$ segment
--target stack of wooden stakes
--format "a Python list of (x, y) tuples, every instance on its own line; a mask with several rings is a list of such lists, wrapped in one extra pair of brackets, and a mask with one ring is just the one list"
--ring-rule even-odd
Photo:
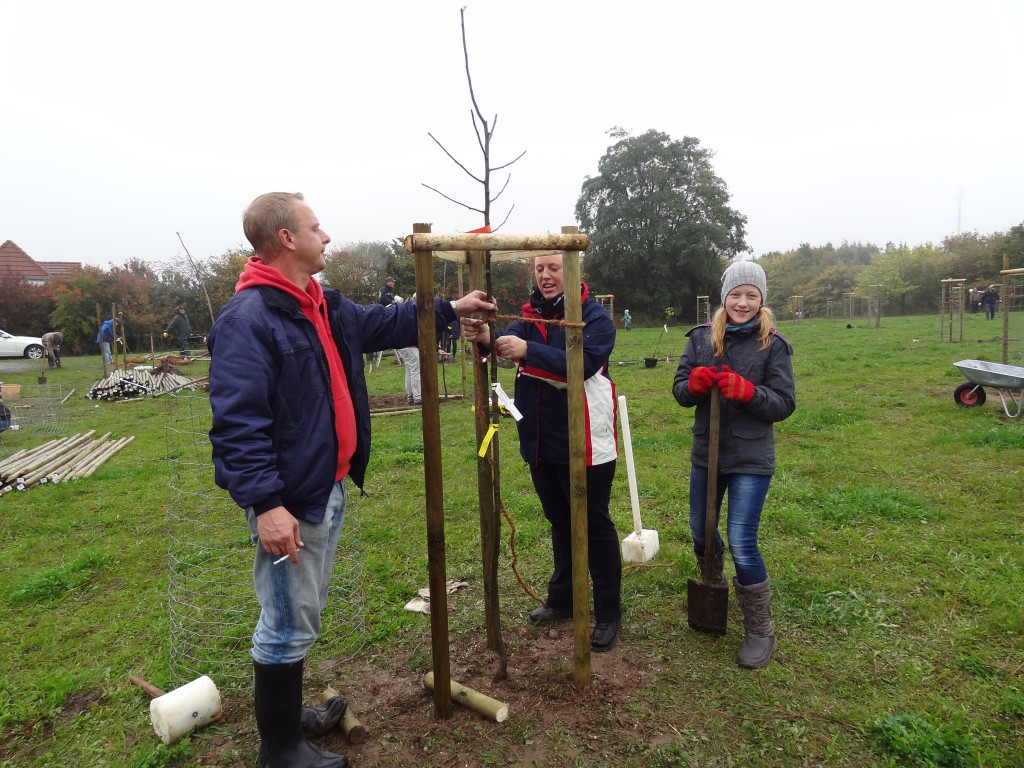
[(202, 380), (195, 380), (178, 373), (137, 369), (130, 372), (115, 370), (102, 380), (96, 382), (86, 395), (87, 399), (106, 400), (119, 400), (139, 398), (148, 395), (158, 396), (187, 388), (194, 388), (203, 384)]
[(111, 441), (109, 432), (97, 439), (92, 439), (95, 429), (83, 434), (79, 433), (67, 438), (54, 439), (36, 448), (20, 450), (0, 462), (0, 495), (16, 490), (21, 491), (38, 484), (52, 483), (89, 477), (97, 468), (133, 440), (134, 435)]

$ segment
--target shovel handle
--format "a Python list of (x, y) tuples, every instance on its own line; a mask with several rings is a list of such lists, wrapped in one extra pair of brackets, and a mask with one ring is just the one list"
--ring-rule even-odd
[(130, 683), (141, 688), (153, 698), (158, 698), (166, 694), (164, 691), (147, 681), (143, 679), (133, 676), (129, 677)]
[(634, 527), (634, 531), (638, 537), (642, 535), (642, 528), (635, 468), (629, 419), (625, 395), (619, 395), (617, 399), (619, 407), (620, 421), (622, 432), (624, 451), (627, 464), (627, 473)]
[(707, 580), (711, 580), (716, 546), (717, 484), (720, 432), (720, 413), (721, 409), (720, 394), (718, 387), (712, 387), (710, 393), (709, 438), (708, 455), (706, 503), (704, 573)]

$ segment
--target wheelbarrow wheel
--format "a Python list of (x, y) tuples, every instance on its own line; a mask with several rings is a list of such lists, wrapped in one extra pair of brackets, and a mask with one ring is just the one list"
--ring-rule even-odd
[(982, 406), (986, 400), (986, 396), (984, 388), (979, 385), (973, 384), (969, 382), (964, 382), (957, 387), (954, 391), (953, 397), (955, 402), (959, 405), (966, 407)]

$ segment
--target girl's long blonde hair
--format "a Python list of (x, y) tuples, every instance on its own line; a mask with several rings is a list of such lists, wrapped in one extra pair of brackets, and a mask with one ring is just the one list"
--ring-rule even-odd
[[(720, 357), (724, 354), (724, 339), (726, 331), (727, 313), (724, 306), (716, 311), (711, 323), (711, 340), (715, 356)], [(773, 313), (768, 307), (762, 306), (759, 311), (757, 318), (761, 322), (758, 331), (758, 350), (764, 350), (771, 344), (770, 335), (775, 326), (775, 318)]]

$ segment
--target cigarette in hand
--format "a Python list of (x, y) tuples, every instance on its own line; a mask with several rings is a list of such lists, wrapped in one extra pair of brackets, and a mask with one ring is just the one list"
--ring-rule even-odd
[(277, 559), (271, 564), (276, 565), (277, 565), (284, 562), (289, 559), (290, 555), (287, 554)]

